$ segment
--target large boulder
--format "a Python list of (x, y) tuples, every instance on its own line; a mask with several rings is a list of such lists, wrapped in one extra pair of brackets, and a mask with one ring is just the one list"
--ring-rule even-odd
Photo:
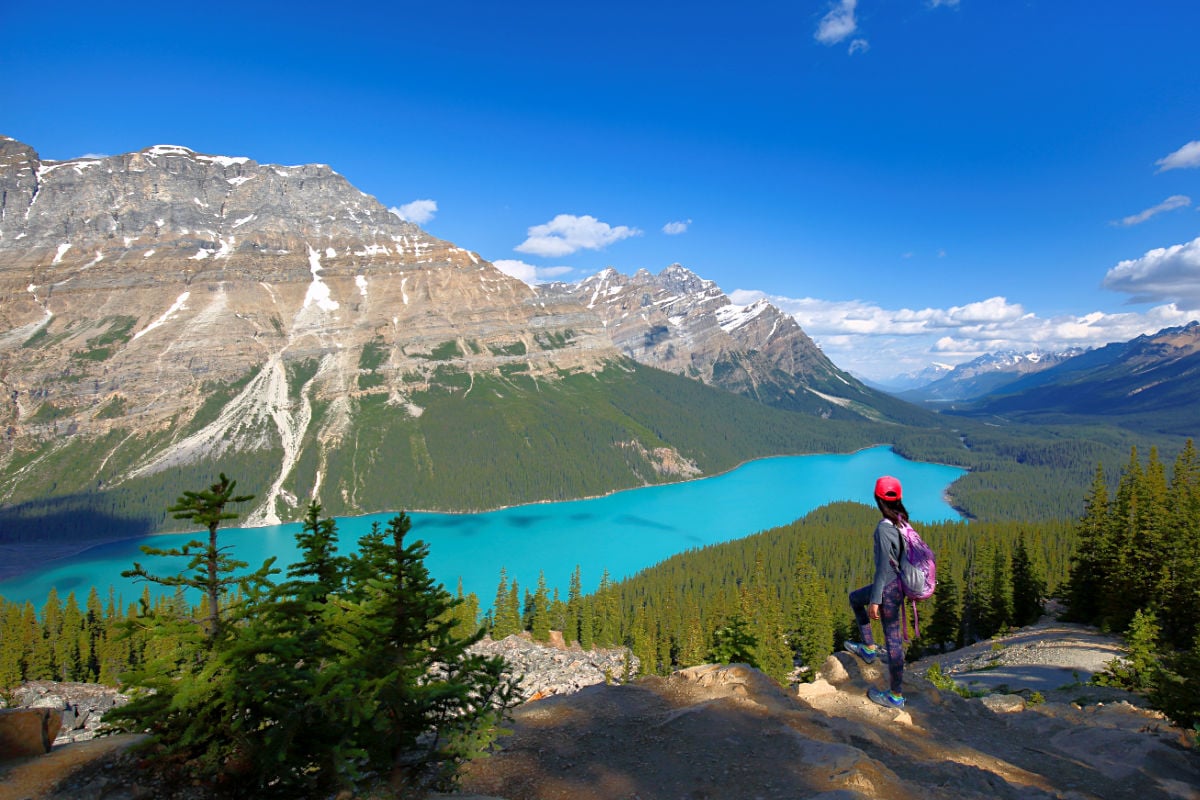
[(6, 760), (44, 754), (49, 752), (59, 731), (62, 721), (62, 715), (57, 709), (47, 708), (14, 708), (0, 710), (0, 760)]

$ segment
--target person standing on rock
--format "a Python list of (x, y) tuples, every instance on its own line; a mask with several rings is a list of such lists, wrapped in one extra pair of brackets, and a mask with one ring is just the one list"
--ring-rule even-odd
[(849, 601), (861, 634), (861, 642), (844, 642), (844, 649), (870, 664), (882, 655), (873, 638), (871, 620), (882, 620), (890, 680), (890, 691), (873, 688), (868, 689), (869, 700), (889, 708), (902, 708), (905, 703), (902, 688), (904, 657), (901, 622), (903, 597), (898, 568), (901, 552), (901, 542), (898, 523), (908, 523), (908, 513), (902, 502), (902, 488), (899, 480), (891, 476), (882, 476), (876, 480), (874, 494), (876, 503), (883, 517), (874, 530), (874, 582), (849, 593)]

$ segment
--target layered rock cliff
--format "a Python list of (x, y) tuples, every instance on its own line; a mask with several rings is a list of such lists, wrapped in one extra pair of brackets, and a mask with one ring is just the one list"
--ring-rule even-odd
[[(131, 430), (143, 437), (164, 434), (129, 471), (133, 476), (235, 449), (274, 448), (281, 450), (280, 482), (292, 470), (318, 405), (327, 406), (317, 439), (335, 440), (350, 428), (350, 401), (374, 394), (410, 416), (422, 413), (410, 396), (428, 388), (439, 372), (494, 373), (511, 366), (536, 377), (596, 369), (617, 354), (596, 316), (574, 302), (551, 302), (467, 250), (435, 238), (393, 214), (325, 165), (286, 167), (196, 153), (184, 147), (159, 146), (121, 156), (43, 162), (32, 148), (8, 138), (0, 142), (0, 388), (3, 392), (4, 457), (12, 459), (70, 435), (101, 439), (112, 430)], [(239, 389), (217, 418), (192, 426), (218, 386)], [(260, 515), (268, 522), (276, 512), (269, 506)]]
[(540, 294), (551, 298), (572, 297), (602, 318), (608, 334), (623, 353), (643, 364), (687, 376), (772, 406), (830, 417), (876, 419), (889, 417), (898, 407), (832, 363), (793, 318), (763, 299), (746, 306), (738, 306), (714, 283), (675, 263), (655, 275), (643, 269), (628, 277), (610, 268), (575, 284), (554, 283), (539, 287)]

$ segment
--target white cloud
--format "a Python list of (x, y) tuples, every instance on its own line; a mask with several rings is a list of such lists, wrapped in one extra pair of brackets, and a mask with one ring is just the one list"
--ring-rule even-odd
[(729, 294), (733, 303), (743, 306), (763, 297), (792, 316), (838, 366), (879, 381), (930, 365), (931, 361), (964, 362), (986, 353), (1002, 351), (1058, 351), (1073, 347), (1093, 347), (1129, 339), (1200, 318), (1200, 300), (1187, 304), (1166, 303), (1143, 313), (1094, 313), (1043, 318), (1000, 296), (944, 309), (886, 309), (876, 304), (857, 300), (837, 301), (771, 296), (759, 291), (738, 290)]
[(544, 267), (538, 267), (519, 260), (502, 259), (491, 263), (499, 270), (532, 286), (573, 271), (573, 267), (566, 266)]
[(430, 199), (419, 199), (398, 207), (388, 209), (403, 220), (417, 224), (425, 224), (433, 219), (438, 209), (437, 202)]
[(1108, 271), (1103, 282), (1104, 288), (1131, 295), (1130, 302), (1158, 302), (1183, 303), (1195, 307), (1200, 307), (1200, 236), (1190, 242), (1149, 251), (1140, 258), (1122, 261)]
[(861, 38), (856, 38), (851, 43), (847, 52), (852, 55), (857, 52), (867, 52), (870, 48), (869, 42), (865, 39)]
[(1157, 205), (1133, 215), (1127, 216), (1110, 224), (1127, 227), (1139, 224), (1148, 220), (1157, 214), (1191, 205), (1191, 198), (1185, 195), (1173, 195)]
[(557, 257), (572, 254), (582, 249), (599, 250), (613, 243), (629, 237), (641, 235), (642, 231), (625, 226), (613, 227), (589, 215), (580, 216), (560, 214), (547, 223), (530, 227), (527, 232), (528, 238), (514, 249), (517, 251), (545, 257)]
[(857, 29), (857, 23), (855, 15), (857, 0), (838, 0), (825, 16), (821, 19), (814, 37), (823, 44), (830, 45), (840, 43), (855, 33)]
[(1182, 168), (1193, 168), (1200, 167), (1200, 139), (1188, 143), (1167, 156), (1155, 162), (1159, 167), (1158, 172)]
[(934, 8), (943, 6), (946, 7), (958, 7), (959, 3), (959, 0), (928, 0), (929, 7)]
[(662, 229), (662, 233), (669, 235), (678, 235), (687, 231), (693, 220), (689, 219), (685, 221), (673, 221), (664, 225)]

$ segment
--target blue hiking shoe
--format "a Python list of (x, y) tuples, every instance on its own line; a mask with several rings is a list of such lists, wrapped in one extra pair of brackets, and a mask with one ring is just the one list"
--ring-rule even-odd
[(891, 692), (874, 688), (870, 688), (867, 694), (869, 699), (873, 702), (886, 708), (900, 709), (904, 707), (905, 703), (905, 699), (902, 695), (897, 695)]
[(844, 650), (859, 657), (866, 663), (873, 663), (880, 654), (878, 647), (873, 645), (870, 646), (855, 642), (848, 641), (844, 643)]

